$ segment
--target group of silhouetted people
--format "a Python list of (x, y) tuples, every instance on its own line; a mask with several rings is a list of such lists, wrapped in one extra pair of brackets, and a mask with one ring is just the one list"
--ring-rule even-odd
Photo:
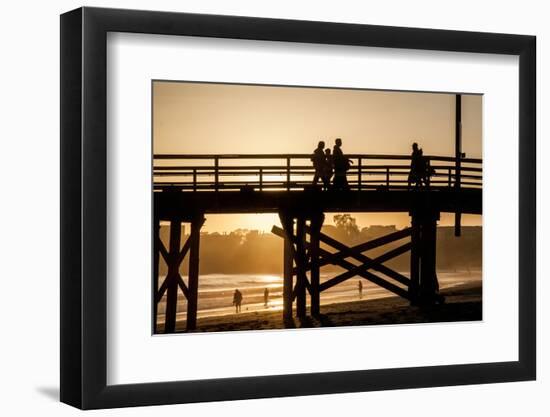
[[(311, 158), (315, 172), (312, 183), (315, 187), (321, 179), (323, 186), (323, 190), (349, 190), (349, 185), (346, 176), (353, 162), (345, 156), (342, 150), (342, 139), (336, 138), (332, 153), (329, 147), (325, 149), (325, 142), (320, 140)], [(430, 186), (430, 177), (434, 175), (435, 171), (430, 165), (429, 159), (423, 155), (423, 151), (415, 141), (412, 146), (411, 162), (407, 188), (409, 191), (412, 185), (416, 189)]]
[(324, 190), (332, 189), (337, 190), (345, 190), (349, 189), (346, 174), (351, 167), (352, 161), (343, 154), (342, 147), (342, 142), (341, 138), (336, 138), (332, 153), (329, 147), (325, 149), (325, 141), (320, 141), (311, 158), (315, 171), (313, 181), (313, 185), (317, 185), (321, 178)]

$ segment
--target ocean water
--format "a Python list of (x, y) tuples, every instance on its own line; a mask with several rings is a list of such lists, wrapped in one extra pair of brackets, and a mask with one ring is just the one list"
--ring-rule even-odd
[[(209, 274), (200, 276), (199, 281), (198, 308), (197, 314), (198, 318), (235, 314), (235, 308), (232, 304), (234, 289), (239, 289), (243, 295), (241, 312), (268, 311), (282, 310), (282, 288), (283, 280), (281, 275), (255, 274)], [(393, 296), (396, 295), (364, 279), (358, 278), (352, 278), (321, 293), (321, 306), (330, 304), (353, 301), (374, 299)], [(469, 270), (467, 271), (445, 272), (438, 272), (440, 289), (449, 288), (471, 282), (481, 282), (481, 270)], [(178, 295), (177, 320), (186, 319), (187, 300), (179, 290)], [(157, 323), (163, 323), (166, 304), (166, 295), (158, 305), (158, 318)], [(321, 283), (333, 277), (339, 273), (321, 273)], [(264, 291), (266, 287), (269, 292), (268, 306), (264, 306)], [(363, 285), (362, 298), (359, 294), (358, 284), (361, 279)], [(187, 282), (187, 277), (182, 278)], [(159, 280), (162, 284), (163, 277)], [(309, 305), (309, 295), (307, 299)]]

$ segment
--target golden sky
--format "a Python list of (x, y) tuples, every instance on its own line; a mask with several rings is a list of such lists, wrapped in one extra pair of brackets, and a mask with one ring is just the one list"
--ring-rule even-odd
[[(153, 86), (153, 153), (210, 154), (245, 153), (311, 153), (319, 140), (324, 140), (331, 148), (336, 137), (342, 138), (344, 153), (399, 154), (410, 154), (411, 143), (417, 141), (427, 155), (454, 155), (455, 96), (450, 94), (269, 86), (154, 81)], [(471, 158), (482, 158), (482, 95), (462, 95), (463, 151)], [(208, 216), (203, 230), (221, 232), (244, 228), (268, 231), (278, 220), (276, 215), (226, 215)], [(400, 227), (406, 226), (409, 220), (405, 213), (356, 214), (360, 227), (375, 224), (395, 224)], [(481, 216), (465, 216), (464, 224), (480, 224)], [(443, 215), (440, 224), (452, 224), (452, 216)], [(331, 224), (332, 216), (327, 214), (327, 221)]]

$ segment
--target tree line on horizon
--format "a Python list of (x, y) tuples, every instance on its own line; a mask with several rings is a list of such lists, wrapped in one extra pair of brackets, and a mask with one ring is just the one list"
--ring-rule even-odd
[[(201, 232), (200, 251), (200, 274), (283, 274), (283, 239), (273, 234), (254, 230), (238, 229), (226, 234)], [(462, 237), (454, 237), (454, 226), (442, 226), (438, 228), (437, 243), (437, 268), (441, 271), (480, 269), (482, 265), (482, 226), (462, 226)], [(395, 226), (372, 226), (359, 228), (350, 214), (334, 215), (334, 225), (323, 225), (322, 232), (349, 246), (353, 246), (398, 230)], [(410, 254), (406, 253), (385, 263), (388, 267), (403, 271), (409, 271)], [(376, 257), (407, 242), (409, 237), (364, 253), (370, 257)], [(169, 226), (162, 225), (160, 231), (161, 241), (168, 247)], [(342, 271), (338, 266), (326, 265), (321, 271)], [(187, 275), (188, 262), (187, 256), (181, 267), (181, 275)], [(167, 271), (166, 264), (161, 259), (160, 266), (160, 274), (164, 275)], [(182, 240), (186, 239), (185, 229), (182, 225)], [(322, 244), (321, 247), (333, 251)]]

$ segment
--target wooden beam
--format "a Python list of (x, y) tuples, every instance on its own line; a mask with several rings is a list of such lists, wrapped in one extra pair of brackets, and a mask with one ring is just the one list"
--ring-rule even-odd
[[(290, 245), (289, 249), (291, 256), (297, 264), (295, 268), (291, 269), (293, 275), (297, 275), (297, 281), (302, 281), (302, 285), (311, 293), (311, 287), (307, 278), (305, 271), (310, 269), (309, 264), (306, 259), (306, 264), (304, 268), (304, 273), (300, 272), (297, 265), (301, 262), (301, 258), (297, 253), (297, 249), (293, 246), (297, 244), (297, 239), (294, 235), (290, 235), (289, 239), (292, 244)], [(285, 239), (287, 235), (285, 231), (277, 226), (273, 226), (272, 231), (275, 234)], [(296, 293), (293, 294), (293, 300), (296, 296)]]
[(417, 299), (419, 294), (420, 272), (420, 226), (417, 221), (413, 216), (412, 223), (411, 245), (410, 262), (410, 274), (411, 278), (409, 288), (409, 293), (413, 302)]
[(293, 276), (292, 271), (293, 263), (292, 248), (293, 244), (290, 238), (290, 235), (293, 228), (293, 219), (283, 213), (279, 213), (280, 220), (284, 230), (283, 233), (284, 242), (283, 255), (283, 319), (288, 320), (292, 319), (293, 289)]
[(311, 220), (311, 227), (308, 228), (310, 235), (309, 253), (311, 269), (310, 277), (311, 283), (311, 288), (310, 292), (311, 296), (311, 316), (319, 316), (320, 312), (320, 265), (319, 265), (320, 243), (319, 236), (323, 221), (324, 216), (322, 214), (318, 217), (316, 217)]
[(173, 262), (176, 258), (174, 255), (180, 252), (181, 230), (181, 221), (172, 220), (170, 224), (170, 242), (169, 246), (170, 250), (168, 269), (168, 274), (165, 280), (167, 287), (167, 295), (165, 319), (165, 333), (171, 333), (175, 331), (177, 307), (177, 295), (178, 283), (176, 277), (180, 265)]
[[(395, 293), (408, 299), (408, 293), (400, 287), (371, 273), (367, 272), (373, 265), (367, 264), (357, 266), (352, 263), (342, 259), (337, 261), (337, 265), (338, 265), (348, 270), (347, 271), (321, 284), (320, 289), (323, 291), (348, 279), (354, 276), (361, 276)], [(410, 250), (410, 242), (373, 260), (375, 263), (380, 258), (388, 260)], [(321, 249), (321, 253), (323, 253), (324, 249)], [(376, 281), (378, 282), (373, 281), (373, 276)]]
[[(349, 247), (323, 233), (320, 233), (320, 239), (322, 242), (327, 244), (338, 249), (340, 247), (344, 246), (348, 250), (355, 253), (361, 253), (384, 245), (404, 238), (411, 235), (411, 228), (409, 227), (372, 240), (366, 242), (352, 247)], [(339, 255), (343, 257), (343, 254)]]
[(337, 260), (351, 257), (365, 264), (370, 264), (369, 268), (376, 270), (407, 286), (409, 285), (409, 278), (382, 264), (384, 262), (402, 254), (408, 251), (411, 247), (410, 243), (405, 244), (383, 254), (374, 259), (367, 256), (331, 238), (331, 243), (325, 242), (339, 251), (337, 254), (331, 254), (327, 257), (323, 257), (321, 263), (328, 262), (336, 264)]
[[(456, 94), (455, 99), (455, 190), (459, 193), (461, 186), (461, 172), (462, 150), (462, 98), (460, 94)], [(455, 212), (455, 221), (454, 230), (455, 236), (459, 237), (461, 234), (461, 212), (458, 207)]]
[[(356, 250), (365, 247), (366, 243), (351, 247), (351, 248), (323, 234), (324, 243), (335, 248), (341, 250), (334, 254), (327, 251), (322, 252), (323, 256), (319, 259), (319, 267), (329, 264), (333, 264), (337, 265), (339, 261), (348, 257), (352, 257), (364, 263), (368, 262), (371, 268), (388, 276), (405, 285), (409, 286), (409, 279), (403, 275), (381, 264), (382, 263), (405, 252), (411, 248), (410, 244), (403, 245), (395, 249), (397, 252), (391, 251), (374, 259), (360, 253)], [(398, 232), (401, 234), (392, 233), (392, 241), (401, 239), (409, 234), (411, 229), (408, 228)], [(279, 228), (275, 226), (271, 229), (273, 233), (284, 238), (284, 232)], [(305, 267), (306, 271), (312, 269), (310, 264)], [(297, 274), (297, 270), (293, 269), (293, 274)], [(380, 241), (383, 239), (374, 239)]]
[(168, 251), (164, 245), (158, 234), (155, 236), (157, 236), (155, 240), (158, 251), (164, 260), (167, 265), (171, 262), (170, 257), (170, 255)]
[(422, 225), (422, 229), (421, 240), (422, 238), (421, 249), (420, 286), (420, 293), (421, 301), (429, 304), (433, 302), (438, 291), (438, 285), (436, 273), (436, 248), (437, 230), (436, 219), (424, 219)]
[[(369, 259), (369, 264), (357, 266), (347, 261), (341, 257), (336, 257), (328, 251), (320, 248), (319, 252), (322, 256), (322, 260), (319, 264), (324, 264), (324, 259), (330, 259), (332, 263), (340, 266), (348, 270), (348, 271), (330, 280), (320, 284), (319, 288), (321, 292), (350, 278), (357, 275), (366, 279), (405, 298), (410, 298), (407, 292), (400, 287), (373, 274), (366, 271), (366, 269), (377, 267), (381, 267), (380, 263), (386, 261), (402, 254), (411, 249), (411, 244), (407, 243), (384, 254), (374, 259)], [(382, 266), (383, 269), (391, 271), (392, 275), (399, 276), (399, 282), (409, 285), (409, 279), (386, 267)], [(272, 227), (272, 233), (284, 237), (284, 231), (276, 226)], [(344, 245), (332, 239), (328, 239), (334, 244)]]
[[(410, 299), (407, 290), (400, 287), (387, 281), (380, 277), (367, 271), (358, 271), (357, 275), (372, 282), (377, 285), (406, 299)], [(321, 285), (321, 291), (329, 288), (338, 283), (334, 283), (330, 285), (328, 281)], [(345, 268), (349, 268), (354, 265), (344, 260), (343, 261), (341, 266)]]
[(157, 296), (159, 288), (160, 257), (160, 249), (158, 244), (160, 241), (160, 223), (159, 219), (155, 217), (153, 228), (153, 234), (154, 232), (153, 241), (153, 252), (154, 256), (153, 265), (153, 281), (152, 285), (153, 289), (152, 293), (153, 295), (153, 333), (157, 333), (157, 326), (158, 304)]
[(182, 292), (186, 298), (189, 298), (189, 294), (188, 289), (185, 283), (180, 275), (178, 275), (178, 285)]
[(297, 281), (295, 290), (296, 292), (296, 313), (299, 318), (302, 318), (306, 316), (306, 289), (307, 277), (305, 271), (305, 266), (306, 262), (305, 255), (305, 219), (302, 217), (298, 217), (296, 223), (296, 243), (295, 260), (297, 268)]
[(169, 279), (168, 281), (167, 277), (168, 278), (168, 274), (161, 286), (157, 292), (156, 293), (156, 301), (157, 303), (160, 302), (160, 301), (164, 295), (168, 286)]
[(191, 222), (191, 230), (189, 238), (190, 244), (189, 274), (188, 279), (188, 295), (186, 328), (188, 332), (196, 329), (197, 314), (198, 294), (199, 266), (200, 234), (200, 230), (205, 220), (202, 215)]

